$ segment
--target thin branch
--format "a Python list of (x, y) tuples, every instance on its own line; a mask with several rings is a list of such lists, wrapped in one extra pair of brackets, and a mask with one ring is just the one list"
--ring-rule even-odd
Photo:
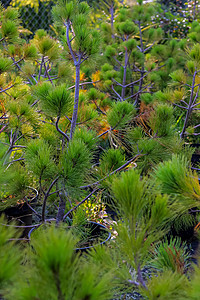
[(19, 59), (18, 61), (14, 61), (12, 65), (16, 65), (23, 60), (25, 59), (23, 58)]
[(107, 115), (97, 104), (95, 100), (92, 100), (95, 105), (98, 110), (99, 108), (99, 110), (103, 115)]
[(173, 105), (183, 109), (186, 109), (187, 111), (188, 107), (186, 107), (179, 105), (175, 103), (173, 103)]
[[(59, 78), (58, 76), (54, 77), (50, 77), (50, 81), (49, 79), (47, 80), (44, 81), (47, 82), (55, 80)], [(49, 73), (49, 70), (48, 71)]]
[(45, 61), (44, 62), (44, 67), (48, 78), (52, 85), (53, 87), (54, 85), (47, 69), (47, 67)]
[(70, 39), (70, 43), (73, 41), (76, 36), (75, 35)]
[(141, 284), (136, 281), (128, 280), (129, 283), (137, 286), (141, 286), (139, 285)]
[(49, 193), (49, 197), (50, 196), (59, 192), (63, 190), (61, 189), (57, 190), (55, 192)]
[(15, 162), (25, 160), (25, 158), (20, 158), (6, 163), (5, 164), (5, 165), (8, 164), (10, 165)]
[(12, 148), (26, 148), (28, 146), (15, 145), (13, 145)]
[(32, 208), (32, 207), (28, 202), (27, 200), (26, 202), (27, 206), (39, 217), (41, 218), (42, 217), (37, 211)]
[(88, 56), (87, 56), (79, 63), (81, 64), (90, 57)]
[(45, 194), (43, 201), (42, 212), (42, 222), (46, 221), (45, 220), (45, 217), (46, 203), (49, 196), (49, 194), (51, 190), (58, 180), (59, 178), (59, 176), (57, 176), (53, 181), (49, 187), (46, 193)]
[(183, 100), (180, 100), (180, 102), (183, 102), (187, 107), (188, 105), (188, 103)]
[(89, 118), (84, 121), (76, 123), (76, 125), (81, 125), (91, 120), (92, 118), (91, 117)]
[(39, 227), (42, 223), (31, 225), (13, 225), (5, 224), (1, 223), (0, 225), (8, 227), (21, 228), (28, 228)]
[(32, 105), (31, 103), (31, 107), (32, 107), (38, 103), (39, 101), (40, 100), (36, 100)]
[(200, 127), (200, 124), (197, 125), (193, 127), (194, 129)]
[(107, 130), (101, 134), (96, 137), (99, 138), (101, 137), (110, 131), (112, 129), (109, 129)]
[(16, 139), (15, 143), (19, 141), (24, 135), (23, 133), (19, 138)]
[(155, 42), (153, 42), (153, 44), (148, 47), (145, 49), (144, 48), (144, 53), (150, 49), (154, 46)]
[(70, 118), (67, 116), (65, 116), (70, 123), (72, 122)]
[(44, 63), (44, 56), (42, 56), (42, 58), (39, 71), (38, 77), (38, 81), (39, 81), (41, 76), (43, 63)]
[(77, 204), (79, 205), (77, 205), (71, 209), (64, 215), (63, 220), (64, 221), (68, 215), (78, 208), (78, 207), (86, 201), (87, 201), (87, 199), (91, 197), (95, 192), (99, 190), (99, 188), (94, 189), (87, 197), (86, 197), (79, 203)]
[(193, 105), (192, 104), (192, 108), (197, 106), (200, 105), (200, 102), (197, 103)]
[(123, 66), (119, 60), (115, 57), (112, 58), (115, 60), (122, 68)]
[(111, 88), (113, 92), (117, 95), (120, 100), (121, 103), (123, 100), (121, 96), (119, 94), (114, 88), (112, 84)]
[(192, 109), (195, 105), (196, 107), (195, 103), (197, 99), (199, 92), (200, 86), (198, 86), (198, 90), (197, 91), (194, 99), (192, 103), (192, 107), (191, 105)]
[(112, 175), (122, 170), (126, 167), (131, 163), (141, 156), (143, 156), (147, 154), (142, 154), (140, 153), (138, 154), (128, 161), (123, 165), (117, 169), (108, 174), (103, 178), (96, 182), (88, 185), (86, 186), (82, 186), (79, 188), (84, 189), (95, 185), (99, 185), (98, 184), (106, 179)]
[(59, 133), (63, 135), (63, 138), (64, 136), (67, 140), (68, 142), (69, 140), (69, 139), (68, 135), (61, 130), (58, 126), (58, 123), (60, 119), (60, 117), (58, 116), (56, 121), (55, 124), (56, 128)]
[[(102, 80), (97, 80), (99, 81), (89, 82), (84, 82), (79, 84), (79, 86), (83, 86), (84, 85), (97, 83), (101, 81)], [(68, 90), (70, 90), (75, 88), (75, 85), (72, 86), (67, 89)]]
[[(127, 100), (138, 95), (139, 94), (148, 87), (151, 86), (151, 88), (154, 84), (151, 83), (147, 85), (142, 88), (141, 90), (134, 94), (124, 99)], [(134, 105), (135, 105), (135, 104), (134, 103)]]
[(190, 98), (187, 111), (183, 127), (182, 131), (180, 135), (180, 138), (183, 139), (185, 134), (186, 129), (190, 115), (192, 111), (193, 96), (194, 94), (195, 78), (196, 80), (197, 71), (195, 71), (193, 75), (193, 78), (191, 90)]
[(74, 51), (73, 51), (69, 37), (69, 24), (70, 26), (69, 21), (66, 22), (68, 23), (64, 22), (64, 24), (66, 28), (66, 32), (67, 44), (71, 55), (74, 62), (77, 62), (76, 58), (74, 54)]
[[(17, 62), (16, 62), (14, 58), (10, 56), (13, 62), (14, 62), (18, 69), (19, 70), (23, 72), (21, 68)], [(33, 85), (33, 84), (30, 79), (26, 76), (30, 84)], [(37, 84), (37, 80), (31, 75), (31, 76), (36, 82)]]
[(0, 93), (2, 93), (12, 88), (13, 86), (14, 88), (14, 84), (9, 87), (4, 89), (1, 88)]

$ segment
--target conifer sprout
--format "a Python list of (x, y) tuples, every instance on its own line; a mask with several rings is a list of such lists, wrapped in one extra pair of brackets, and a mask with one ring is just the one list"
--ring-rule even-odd
[(10, 224), (12, 226), (7, 226), (7, 222), (3, 216), (1, 216), (0, 219), (0, 262), (1, 266), (0, 271), (0, 297), (4, 297), (9, 291), (11, 287), (17, 278), (21, 270), (20, 265), (20, 264), (22, 257), (22, 253), (20, 247), (16, 243), (16, 242), (20, 235), (20, 232), (16, 230), (14, 226), (15, 225), (14, 223)]
[[(193, 124), (191, 116), (198, 113), (199, 97), (199, 86), (198, 79), (200, 70), (199, 59), (200, 47), (199, 43), (194, 45), (190, 45), (186, 50), (188, 54), (184, 60), (185, 68), (183, 69), (179, 69), (171, 73), (170, 76), (172, 80), (169, 84), (171, 90), (165, 90), (164, 92), (160, 92), (156, 93), (155, 97), (159, 100), (164, 100), (171, 103), (178, 108), (182, 109), (184, 117), (184, 122), (180, 132), (180, 136), (182, 139), (190, 133), (194, 136), (198, 136), (200, 134), (194, 130), (199, 127), (199, 124)], [(193, 42), (198, 35), (195, 31), (197, 27), (193, 24), (189, 36)], [(187, 129), (190, 122), (191, 123), (189, 131), (187, 133)]]
[(175, 126), (175, 122), (173, 114), (173, 107), (166, 104), (156, 103), (146, 115), (136, 116), (134, 119), (138, 126), (134, 127), (128, 127), (126, 140), (128, 144), (132, 149), (133, 153), (139, 152), (143, 154), (137, 159), (137, 164), (144, 174), (147, 173), (160, 162), (170, 159), (173, 153), (179, 153), (182, 149), (183, 144), (174, 128)]
[(66, 29), (66, 37), (65, 42), (68, 46), (68, 50), (76, 70), (75, 87), (74, 101), (74, 105), (71, 123), (70, 135), (70, 139), (72, 139), (76, 126), (78, 113), (79, 99), (80, 70), (81, 64), (85, 61), (89, 59), (93, 59), (99, 51), (100, 41), (100, 36), (98, 31), (93, 29), (89, 28), (88, 24), (89, 22), (89, 7), (86, 2), (79, 2), (75, 0), (67, 2), (68, 1), (59, 0), (58, 5), (53, 8), (53, 16), (56, 22), (62, 26), (64, 25)]
[(157, 271), (162, 272), (166, 270), (170, 270), (173, 272), (177, 272), (181, 274), (185, 273), (189, 267), (191, 263), (191, 255), (187, 246), (186, 242), (181, 242), (181, 238), (177, 237), (173, 238), (172, 236), (169, 241), (166, 239), (158, 243), (152, 251), (152, 261), (149, 262), (150, 266), (154, 268)]
[[(189, 145), (198, 142), (200, 92), (200, 26), (198, 21), (192, 22), (186, 38), (172, 38), (173, 34), (164, 31), (165, 26), (162, 22), (163, 11), (156, 1), (99, 0), (94, 11), (85, 2), (76, 0), (58, 0), (53, 8), (52, 14), (55, 22), (48, 31), (39, 28), (32, 36), (21, 26), (18, 9), (0, 6), (0, 205), (0, 212), (26, 204), (36, 215), (33, 226), (36, 230), (31, 230), (30, 246), (15, 243), (20, 239), (16, 224), (7, 224), (4, 218), (0, 217), (0, 300), (108, 300), (121, 299), (138, 297), (147, 300), (179, 300), (184, 299), (199, 300), (199, 267), (190, 265), (191, 252), (188, 251), (191, 240), (185, 242), (175, 236), (192, 232), (192, 239), (198, 237), (200, 200), (199, 169), (195, 171), (191, 163), (192, 151)], [(103, 222), (113, 235), (108, 244), (96, 246), (96, 241), (101, 241), (106, 236), (89, 236), (92, 232), (90, 220)], [(29, 190), (32, 186), (39, 190), (37, 203), (33, 207)], [(93, 249), (79, 255), (80, 245), (85, 247), (86, 243)], [(32, 0), (32, 4), (37, 10), (40, 1)], [(24, 5), (22, 0), (13, 0), (12, 4)], [(115, 221), (107, 207), (111, 203)], [(98, 205), (98, 216), (94, 209)]]
[[(154, 14), (154, 7), (143, 3), (143, 1), (138, 1), (138, 3), (130, 8), (124, 7), (119, 10), (119, 14), (115, 19), (114, 25), (112, 30), (109, 30), (109, 25), (106, 23), (102, 24), (102, 30), (104, 33), (104, 40), (108, 45), (105, 50), (105, 57), (110, 64), (110, 68), (106, 70), (106, 64), (102, 68), (102, 74), (104, 81), (104, 85), (105, 91), (111, 88), (113, 92), (112, 97), (120, 101), (127, 100), (134, 103), (135, 107), (139, 105), (139, 99), (142, 93), (154, 88), (154, 86), (158, 81), (159, 71), (164, 65), (167, 58), (166, 52), (162, 60), (159, 52), (156, 56), (154, 49), (162, 36), (162, 31), (160, 28), (154, 29), (153, 26), (148, 26), (152, 15)], [(158, 64), (153, 63), (154, 57), (155, 55), (158, 60)], [(152, 77), (157, 74), (157, 79)], [(113, 39), (108, 36), (112, 35)]]
[(189, 168), (189, 163), (186, 157), (182, 155), (173, 155), (171, 160), (165, 162), (158, 165), (155, 171), (155, 177), (159, 183), (160, 189), (163, 193), (180, 196), (180, 201), (184, 202), (184, 198), (186, 198), (185, 203), (186, 204), (188, 200), (188, 205), (187, 209), (194, 207), (198, 204), (200, 197), (200, 188), (197, 173)]
[(70, 231), (66, 233), (65, 229), (59, 228), (59, 229), (52, 225), (45, 231), (41, 230), (37, 235), (37, 238), (31, 240), (31, 244), (34, 250), (28, 252), (28, 261), (23, 267), (23, 273), (16, 279), (14, 284), (10, 291), (7, 299), (16, 299), (24, 300), (37, 298), (38, 299), (58, 299), (62, 300), (91, 299), (102, 300), (111, 299), (113, 294), (112, 285), (113, 274), (110, 272), (102, 274), (101, 271), (101, 266), (93, 264), (91, 260), (89, 264), (86, 257), (80, 257), (74, 250), (76, 246), (77, 240), (75, 236)]
[(148, 259), (148, 254), (151, 244), (159, 240), (168, 230), (167, 225), (169, 219), (173, 217), (173, 214), (169, 207), (168, 198), (166, 195), (161, 195), (150, 192), (150, 184), (146, 180), (146, 178), (140, 179), (140, 173), (134, 169), (132, 169), (122, 174), (119, 178), (114, 179), (112, 186), (112, 191), (114, 195), (114, 201), (121, 214), (122, 222), (118, 222), (116, 229), (118, 234), (116, 246), (124, 255), (124, 258), (131, 267), (136, 270), (138, 278), (138, 285), (145, 289), (147, 288), (141, 271)]

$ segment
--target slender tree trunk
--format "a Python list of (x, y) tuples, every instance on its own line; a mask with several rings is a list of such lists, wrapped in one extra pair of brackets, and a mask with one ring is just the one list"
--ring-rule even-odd
[(112, 6), (110, 8), (111, 20), (111, 24), (112, 36), (113, 40), (115, 38), (114, 33), (114, 4), (112, 1)]
[(63, 192), (60, 192), (59, 195), (60, 200), (59, 202), (59, 206), (56, 219), (56, 223), (57, 225), (62, 221), (63, 221), (64, 214), (65, 212), (66, 200), (65, 196)]
[(80, 75), (80, 64), (79, 62), (76, 66), (76, 77), (75, 88), (74, 105), (73, 113), (72, 118), (70, 134), (70, 139), (72, 139), (76, 126), (77, 118), (78, 114), (79, 98), (79, 91)]
[(122, 89), (121, 96), (124, 102), (125, 94), (126, 86), (125, 88), (126, 82), (127, 69), (128, 61), (128, 52), (126, 47), (125, 54), (125, 62), (124, 67), (123, 80), (123, 84), (122, 82), (123, 86)]
[[(145, 72), (144, 71), (144, 62), (141, 70), (140, 73), (141, 75), (140, 76), (141, 80), (140, 78), (139, 88), (134, 105), (137, 106), (139, 102), (140, 94), (141, 93), (144, 79), (143, 78)], [(139, 20), (138, 25), (139, 29), (140, 41), (140, 51), (144, 56), (144, 48), (142, 34), (141, 23)]]
[(182, 138), (183, 139), (185, 135), (186, 128), (188, 123), (189, 118), (192, 112), (192, 108), (193, 100), (194, 92), (195, 80), (197, 72), (195, 71), (193, 76), (193, 80), (191, 90), (190, 98), (188, 106), (186, 115), (183, 128), (181, 134), (180, 133), (180, 138)]
[(47, 200), (49, 196), (49, 194), (54, 185), (56, 184), (59, 178), (59, 177), (60, 176), (56, 177), (49, 187), (48, 191), (45, 193), (43, 201), (42, 210), (42, 222), (45, 222), (45, 213)]
[(144, 68), (143, 66), (141, 72), (140, 70), (141, 76), (140, 74), (141, 78), (140, 76), (141, 79), (140, 80), (138, 93), (137, 93), (135, 102), (134, 103), (135, 106), (137, 106), (139, 102), (140, 93), (141, 93), (143, 85), (144, 77), (144, 72), (145, 74), (144, 69)]

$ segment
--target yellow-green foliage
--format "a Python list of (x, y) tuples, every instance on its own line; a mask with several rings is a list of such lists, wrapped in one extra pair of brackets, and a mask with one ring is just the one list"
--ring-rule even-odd
[(47, 3), (51, 1), (49, 0), (39, 0), (41, 1), (37, 0), (12, 0), (11, 2), (11, 6), (12, 5), (16, 7), (30, 6), (31, 7), (35, 9), (36, 11), (37, 12), (38, 12), (39, 4), (39, 2), (42, 2)]
[[(6, 221), (1, 215), (0, 220), (0, 274), (0, 295), (3, 296), (10, 288), (16, 278), (17, 273), (20, 267), (21, 252), (19, 248), (20, 247), (16, 245), (16, 240), (19, 236), (19, 234), (16, 229), (12, 226), (6, 226)], [(14, 240), (10, 240), (14, 238), (16, 239)], [(15, 224), (10, 224), (13, 225)]]

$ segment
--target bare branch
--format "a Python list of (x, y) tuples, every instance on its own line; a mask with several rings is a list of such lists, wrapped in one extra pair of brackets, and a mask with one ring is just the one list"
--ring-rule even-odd
[(67, 140), (68, 142), (69, 140), (69, 138), (67, 134), (65, 133), (58, 127), (58, 123), (60, 119), (60, 117), (58, 116), (56, 121), (55, 124), (57, 131), (64, 136)]
[(124, 164), (122, 166), (108, 174), (103, 178), (96, 182), (88, 185), (86, 186), (82, 186), (79, 188), (84, 189), (95, 185), (99, 185), (98, 184), (106, 179), (112, 175), (122, 170), (126, 167), (131, 163), (137, 159), (141, 156), (143, 156), (147, 154), (142, 154), (140, 153), (138, 154)]
[(94, 189), (88, 196), (87, 196), (79, 203), (77, 204), (79, 205), (77, 205), (71, 209), (64, 215), (63, 220), (64, 221), (68, 215), (78, 208), (78, 207), (86, 201), (89, 199), (87, 198), (90, 198), (95, 192), (99, 190), (99, 188)]
[(114, 88), (112, 84), (111, 88), (113, 92), (117, 95), (120, 100), (121, 103), (123, 100), (121, 96), (120, 96), (118, 92), (117, 94), (117, 92)]
[(71, 55), (74, 62), (77, 62), (77, 60), (74, 54), (74, 51), (73, 51), (69, 37), (69, 27), (70, 25), (68, 20), (67, 23), (65, 21), (64, 24), (66, 28), (66, 32), (67, 44)]
[[(97, 80), (99, 81), (89, 82), (84, 82), (79, 84), (79, 86), (87, 85), (88, 84), (94, 84), (99, 82), (102, 80)], [(76, 87), (75, 86), (75, 85), (74, 85), (70, 87), (66, 90), (70, 90)]]

